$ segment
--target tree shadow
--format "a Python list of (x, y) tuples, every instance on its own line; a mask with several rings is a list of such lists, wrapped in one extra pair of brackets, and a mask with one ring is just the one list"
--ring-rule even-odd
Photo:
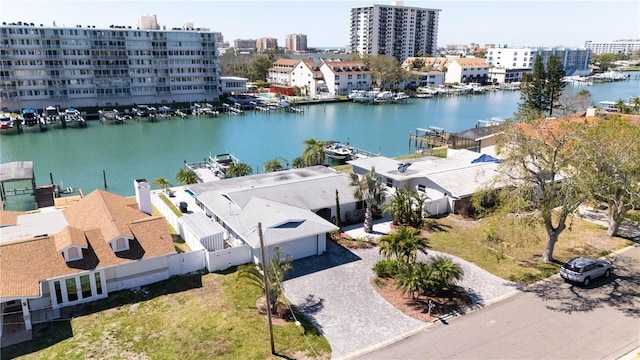
[(565, 281), (558, 277), (526, 287), (522, 291), (534, 294), (547, 303), (546, 307), (550, 310), (570, 314), (574, 312), (587, 312), (607, 306), (615, 309), (631, 317), (640, 318), (640, 279), (633, 273), (634, 261), (631, 257), (617, 255), (609, 258), (614, 265), (614, 271), (609, 278), (600, 278), (594, 279), (586, 286)]
[(348, 249), (340, 245), (333, 241), (326, 241), (326, 252), (318, 256), (313, 256), (292, 261), (292, 271), (289, 272), (284, 280), (288, 280), (320, 271), (329, 269), (334, 267), (361, 260), (359, 256), (355, 254)]

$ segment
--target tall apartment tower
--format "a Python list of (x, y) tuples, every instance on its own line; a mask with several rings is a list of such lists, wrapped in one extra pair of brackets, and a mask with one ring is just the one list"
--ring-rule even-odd
[(258, 53), (264, 53), (269, 51), (273, 49), (278, 46), (276, 38), (266, 37), (261, 37), (256, 40), (256, 49)]
[(409, 57), (436, 55), (439, 14), (441, 10), (397, 5), (369, 5), (351, 7), (351, 20), (349, 52), (361, 54), (394, 56), (400, 63)]
[(303, 34), (287, 34), (286, 36), (285, 45), (286, 49), (290, 50), (290, 51), (295, 53), (306, 52), (308, 48), (307, 47), (307, 35)]
[(77, 26), (73, 27), (39, 26), (19, 22), (0, 24), (0, 105), (13, 111), (23, 108), (41, 109), (51, 105), (58, 105), (62, 108), (75, 107), (106, 107), (148, 103), (155, 104), (197, 101), (214, 101), (220, 98), (220, 81), (215, 32), (179, 29), (170, 31), (137, 29), (131, 26), (113, 26), (102, 28)]

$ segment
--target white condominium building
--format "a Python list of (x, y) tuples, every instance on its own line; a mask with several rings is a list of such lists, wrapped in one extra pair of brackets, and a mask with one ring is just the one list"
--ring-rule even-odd
[(290, 51), (295, 53), (306, 52), (307, 50), (307, 35), (301, 34), (286, 34), (285, 47)]
[(395, 57), (400, 63), (409, 57), (436, 55), (439, 13), (442, 10), (424, 8), (400, 6), (371, 5), (351, 7), (350, 42), (348, 50), (352, 53), (375, 55), (385, 55)]
[(588, 75), (590, 71), (589, 66), (590, 51), (585, 48), (572, 48), (574, 49), (556, 47), (548, 48), (537, 47), (539, 48), (489, 48), (486, 55), (487, 62), (491, 67), (507, 69), (532, 69), (536, 56), (540, 55), (545, 66), (550, 55), (556, 55), (560, 60), (567, 76), (578, 75)]
[(609, 42), (597, 42), (587, 41), (584, 46), (594, 54), (601, 54), (605, 53), (616, 54), (631, 54), (640, 51), (640, 39), (636, 39), (634, 40), (617, 40)]
[(0, 101), (4, 107), (14, 110), (25, 108), (43, 108), (50, 105), (58, 105), (62, 107), (99, 107), (147, 103), (153, 104), (207, 100), (214, 101), (219, 99), (220, 89), (219, 69), (216, 51), (215, 32), (180, 30), (165, 31), (155, 30), (140, 30), (122, 26), (114, 26), (104, 29), (92, 27), (47, 27), (19, 22), (0, 25)]

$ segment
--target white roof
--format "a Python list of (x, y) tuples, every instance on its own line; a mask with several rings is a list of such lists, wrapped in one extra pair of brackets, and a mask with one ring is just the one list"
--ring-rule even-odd
[(180, 220), (187, 226), (198, 239), (201, 239), (208, 236), (218, 234), (222, 234), (226, 231), (222, 226), (214, 221), (208, 217), (204, 213), (197, 211), (192, 213), (183, 215)]
[(0, 227), (0, 242), (6, 242), (14, 240), (29, 239), (41, 235), (51, 235), (61, 232), (68, 224), (68, 223), (62, 211), (56, 210), (44, 211), (37, 213), (19, 215), (17, 218), (17, 225)]
[(497, 174), (498, 163), (479, 163), (466, 167), (429, 174), (427, 177), (435, 183), (448, 190), (451, 196), (455, 198), (461, 198), (469, 196), (473, 194), (480, 189), (487, 186), (492, 183)]

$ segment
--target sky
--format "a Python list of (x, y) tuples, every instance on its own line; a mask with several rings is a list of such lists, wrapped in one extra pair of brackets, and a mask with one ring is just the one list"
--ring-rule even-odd
[[(0, 0), (0, 21), (5, 22), (25, 22), (48, 26), (70, 27), (91, 25), (106, 28), (111, 25), (136, 26), (137, 18), (142, 15), (156, 15), (159, 24), (169, 29), (191, 23), (196, 27), (207, 28), (221, 33), (232, 46), (234, 39), (255, 39), (261, 37), (275, 37), (283, 47), (286, 34), (295, 33), (307, 34), (308, 47), (345, 47), (349, 40), (349, 16), (351, 7), (376, 4), (390, 5), (392, 1), (330, 0), (276, 0), (254, 1), (204, 0), (193, 1), (167, 0), (43, 0), (39, 1), (21, 0)], [(441, 10), (437, 43), (439, 47), (451, 44), (492, 44), (512, 47), (523, 46), (551, 46), (582, 47), (588, 39), (597, 42), (621, 39), (640, 39), (640, 0), (604, 1), (581, 0), (560, 1), (544, 0), (535, 1), (513, 0), (491, 1), (484, 0), (450, 1), (404, 1), (403, 5)]]

